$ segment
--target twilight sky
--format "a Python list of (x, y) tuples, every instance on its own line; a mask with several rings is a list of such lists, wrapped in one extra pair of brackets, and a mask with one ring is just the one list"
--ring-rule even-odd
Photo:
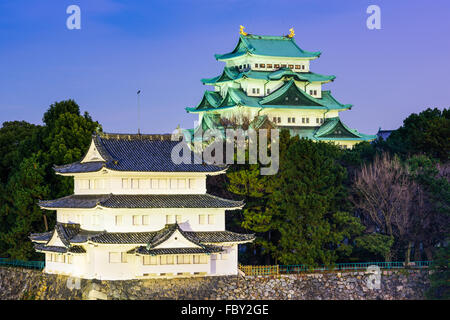
[[(201, 85), (200, 78), (218, 76), (225, 63), (214, 60), (214, 54), (230, 52), (237, 43), (240, 24), (244, 25), (248, 33), (268, 35), (286, 35), (289, 28), (295, 27), (296, 42), (302, 49), (322, 52), (322, 56), (310, 65), (313, 72), (337, 75), (336, 81), (324, 86), (341, 102), (354, 104), (353, 110), (341, 112), (341, 117), (346, 124), (364, 133), (375, 134), (380, 126), (384, 129), (397, 129), (408, 114), (430, 107), (448, 108), (450, 104), (450, 0), (341, 0), (270, 0), (181, 0), (177, 1), (159, 0), (0, 0), (0, 121), (23, 120), (38, 124), (42, 123), (42, 116), (52, 102), (71, 98), (103, 125), (105, 132), (137, 132), (136, 90), (141, 89), (141, 133), (169, 133), (179, 124), (184, 128), (191, 128), (198, 116), (185, 113), (184, 107), (198, 104), (204, 90), (213, 88)], [(66, 25), (66, 9), (71, 3), (81, 7), (81, 30), (67, 30)], [(371, 3), (381, 7), (381, 30), (370, 30), (366, 28), (367, 8)]]

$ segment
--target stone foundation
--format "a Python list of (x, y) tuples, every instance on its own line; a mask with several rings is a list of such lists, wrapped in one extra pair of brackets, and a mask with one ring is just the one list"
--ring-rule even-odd
[(110, 281), (89, 280), (72, 278), (65, 276), (45, 274), (39, 271), (11, 268), (0, 268), (0, 299), (32, 299), (40, 300), (47, 299), (51, 300), (92, 299), (181, 299), (207, 300), (266, 299), (297, 300), (311, 300), (340, 299), (344, 300), (373, 299), (391, 300), (396, 299), (424, 299), (424, 292), (429, 287), (428, 270), (409, 270), (383, 271), (379, 285), (380, 289), (372, 289), (367, 286), (368, 279), (371, 275), (364, 272), (326, 273), (291, 275), (246, 277), (238, 276), (193, 278)]

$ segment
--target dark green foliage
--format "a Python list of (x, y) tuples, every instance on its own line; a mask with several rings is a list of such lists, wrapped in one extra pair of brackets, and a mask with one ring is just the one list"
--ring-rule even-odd
[(439, 159), (443, 162), (448, 161), (450, 152), (450, 111), (448, 108), (441, 111), (437, 108), (433, 109), (429, 108), (418, 114), (413, 113), (403, 121), (403, 126), (393, 132), (386, 141), (386, 146), (389, 151), (404, 155), (412, 155), (424, 153), (430, 157)]
[(439, 249), (436, 253), (433, 266), (431, 267), (432, 273), (430, 276), (430, 287), (426, 294), (428, 299), (432, 299), (449, 300), (450, 298), (450, 246), (446, 246)]
[(377, 260), (382, 259), (387, 256), (391, 249), (394, 243), (394, 238), (389, 236), (378, 233), (373, 233), (371, 234), (367, 234), (359, 237), (355, 239), (355, 243), (356, 249), (360, 251), (360, 255), (362, 255), (365, 253), (361, 251), (366, 251), (373, 255)]
[(5, 156), (1, 159), (0, 168), (1, 179), (0, 188), (0, 257), (10, 257), (14, 259), (26, 260), (39, 257), (34, 250), (31, 242), (28, 238), (29, 234), (35, 232), (42, 232), (53, 227), (55, 220), (55, 213), (42, 210), (38, 207), (37, 202), (43, 199), (51, 199), (73, 193), (73, 179), (55, 175), (52, 168), (56, 164), (64, 164), (74, 162), (82, 158), (89, 145), (92, 133), (100, 128), (98, 123), (93, 121), (87, 112), (81, 116), (79, 106), (72, 100), (54, 103), (43, 116), (44, 126), (40, 127), (23, 122), (6, 122), (0, 130), (0, 149)]

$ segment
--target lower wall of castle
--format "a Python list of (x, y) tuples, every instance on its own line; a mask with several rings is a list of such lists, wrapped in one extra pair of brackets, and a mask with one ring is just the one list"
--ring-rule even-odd
[(246, 277), (236, 276), (196, 277), (172, 279), (147, 279), (139, 280), (107, 281), (79, 279), (61, 275), (46, 274), (39, 271), (11, 268), (0, 268), (0, 299), (33, 299), (40, 300), (47, 299), (51, 300), (72, 299), (184, 299), (205, 300), (264, 299), (297, 300), (338, 299), (342, 300), (379, 299), (389, 300), (396, 299), (406, 300), (413, 299), (424, 299), (424, 293), (429, 285), (429, 272), (425, 270), (409, 270), (383, 271), (378, 288), (368, 285), (371, 275), (364, 272), (333, 273)]

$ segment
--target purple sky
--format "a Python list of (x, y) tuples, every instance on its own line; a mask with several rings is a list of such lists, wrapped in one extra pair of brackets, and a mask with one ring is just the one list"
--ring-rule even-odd
[[(179, 124), (184, 128), (191, 128), (198, 116), (186, 114), (184, 108), (198, 104), (205, 89), (212, 89), (201, 84), (200, 78), (219, 75), (225, 63), (214, 60), (214, 54), (230, 52), (237, 43), (240, 24), (244, 25), (248, 33), (270, 35), (288, 34), (288, 28), (295, 27), (297, 45), (307, 51), (322, 51), (322, 56), (310, 65), (313, 72), (337, 75), (336, 81), (325, 86), (340, 102), (354, 104), (354, 109), (340, 113), (345, 124), (364, 133), (376, 133), (380, 126), (384, 129), (394, 129), (400, 126), (404, 118), (412, 112), (419, 112), (427, 107), (449, 108), (450, 91), (449, 78), (450, 72), (450, 0), (419, 1), (401, 0), (344, 1), (328, 0), (277, 1), (253, 0), (140, 1), (134, 0), (0, 0), (0, 122), (17, 119), (39, 124), (43, 114), (52, 102), (72, 98), (109, 132), (137, 132), (136, 90), (141, 89), (141, 132), (148, 133), (170, 132)], [(366, 25), (366, 9), (371, 3), (381, 6), (381, 30), (367, 30)], [(66, 25), (66, 9), (71, 3), (81, 7), (81, 30), (67, 30)]]

